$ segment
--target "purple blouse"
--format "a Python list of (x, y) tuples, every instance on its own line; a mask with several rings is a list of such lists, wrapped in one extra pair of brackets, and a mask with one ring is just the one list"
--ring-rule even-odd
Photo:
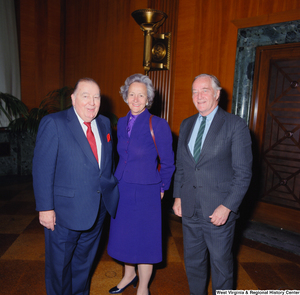
[(128, 120), (127, 129), (128, 137), (130, 137), (132, 128), (138, 115), (133, 115), (131, 112)]

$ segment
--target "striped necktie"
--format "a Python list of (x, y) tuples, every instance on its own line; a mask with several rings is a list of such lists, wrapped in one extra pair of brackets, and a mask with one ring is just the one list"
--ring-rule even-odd
[(202, 121), (200, 126), (198, 132), (194, 147), (194, 158), (197, 163), (198, 160), (200, 155), (201, 149), (202, 139), (205, 128), (206, 122), (206, 117), (202, 117)]

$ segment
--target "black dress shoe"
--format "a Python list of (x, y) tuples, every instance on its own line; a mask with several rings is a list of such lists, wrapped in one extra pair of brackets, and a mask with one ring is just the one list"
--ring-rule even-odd
[(133, 285), (134, 287), (134, 289), (137, 285), (138, 280), (138, 276), (134, 276), (136, 277), (128, 284), (124, 287), (125, 288), (120, 289), (116, 286), (110, 289), (109, 292), (111, 294), (118, 294), (123, 292), (128, 286)]

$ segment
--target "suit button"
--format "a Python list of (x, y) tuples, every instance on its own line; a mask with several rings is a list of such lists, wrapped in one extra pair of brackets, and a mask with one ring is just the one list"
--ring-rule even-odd
[(96, 192), (100, 194), (100, 191), (98, 191)]
[(196, 186), (193, 186), (194, 189), (196, 189)]

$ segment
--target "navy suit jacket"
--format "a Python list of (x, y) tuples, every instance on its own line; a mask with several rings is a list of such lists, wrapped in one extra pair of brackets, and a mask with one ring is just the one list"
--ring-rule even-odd
[(196, 164), (188, 145), (194, 126), (199, 114), (197, 114), (184, 120), (181, 125), (180, 129), (176, 163), (176, 171), (174, 181), (174, 198), (181, 198), (182, 216), (191, 217), (194, 212), (196, 198), (200, 198), (200, 204), (205, 220), (210, 221), (209, 217), (220, 204), (232, 210), (228, 220), (232, 220), (238, 217), (238, 209), (249, 186), (252, 174), (252, 159), (251, 140), (250, 133), (245, 121), (237, 116), (226, 112), (219, 107), (212, 122), (204, 142), (199, 159)]
[(101, 165), (100, 169), (78, 119), (73, 108), (67, 110), (45, 116), (41, 121), (38, 131), (34, 153), (33, 164), (33, 184), (37, 211), (55, 210), (56, 216), (56, 223), (73, 230), (86, 230), (91, 228), (95, 222), (99, 209), (101, 196), (107, 210), (114, 218), (118, 202), (119, 196), (116, 178), (113, 175), (113, 147), (110, 123), (109, 119), (100, 115), (96, 118), (97, 125), (102, 144), (101, 157)]

